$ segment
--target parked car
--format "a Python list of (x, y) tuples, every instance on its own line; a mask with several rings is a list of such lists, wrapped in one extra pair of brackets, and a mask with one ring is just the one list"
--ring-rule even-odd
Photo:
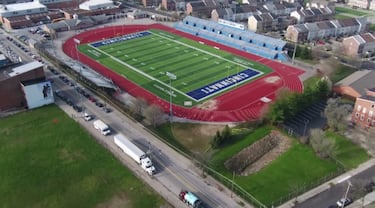
[(83, 110), (83, 108), (81, 106), (77, 105), (75, 105), (74, 103), (73, 108), (76, 112), (82, 112)]
[(342, 198), (336, 202), (336, 205), (341, 208), (341, 207), (345, 207), (352, 203), (352, 200), (349, 198)]
[(98, 101), (94, 104), (97, 106), (101, 108), (104, 107), (104, 104)]
[(83, 119), (86, 121), (89, 121), (93, 119), (93, 116), (87, 113), (84, 113)]
[(90, 96), (89, 100), (94, 103), (98, 100), (94, 97), (92, 96), (91, 96)]
[(107, 107), (103, 107), (102, 110), (107, 113), (110, 113), (111, 111), (111, 109)]

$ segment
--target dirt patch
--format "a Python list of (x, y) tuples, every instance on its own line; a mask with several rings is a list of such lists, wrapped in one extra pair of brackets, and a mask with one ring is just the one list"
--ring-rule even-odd
[(245, 176), (246, 176), (250, 175), (259, 171), (281, 155), (281, 154), (285, 152), (290, 148), (291, 144), (291, 140), (287, 137), (276, 131), (272, 131), (272, 134), (274, 134), (278, 136), (280, 140), (278, 141), (280, 141), (278, 145), (255, 162), (246, 168), (240, 175)]
[(208, 136), (213, 137), (215, 135), (217, 131), (221, 131), (220, 132), (225, 128), (225, 125), (200, 125), (196, 127), (196, 130), (201, 134), (205, 136)]
[(196, 124), (177, 124), (177, 123), (173, 125), (172, 131), (175, 138), (184, 146), (194, 152), (204, 152), (209, 146), (209, 144), (211, 140), (216, 133), (217, 131), (221, 131), (223, 130), (225, 126), (223, 125)]
[(120, 194), (118, 194), (114, 196), (109, 200), (108, 201), (97, 205), (97, 208), (114, 208), (127, 207), (131, 207), (130, 201), (129, 201), (124, 193)]
[(267, 77), (265, 80), (265, 82), (270, 83), (277, 83), (280, 79), (280, 77), (278, 76), (269, 76), (271, 77)]
[(215, 100), (209, 100), (205, 102), (202, 102), (204, 103), (198, 105), (197, 108), (205, 110), (213, 110), (217, 109), (217, 101)]

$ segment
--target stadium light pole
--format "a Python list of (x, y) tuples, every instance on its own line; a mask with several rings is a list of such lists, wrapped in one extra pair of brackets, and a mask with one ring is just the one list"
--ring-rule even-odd
[(76, 38), (74, 38), (75, 46), (76, 50), (76, 54), (78, 62), (80, 69), (79, 67), (79, 71), (80, 79), (82, 75), (81, 68), (80, 60), (79, 60), (78, 45), (80, 44), (80, 40)]
[(176, 75), (172, 73), (168, 72), (166, 72), (167, 77), (168, 75), (169, 80), (169, 84), (170, 92), (169, 90), (170, 100), (170, 106), (169, 113), (170, 121), (172, 121), (173, 112), (172, 109), (172, 87), (171, 82), (172, 84), (172, 79), (175, 80), (177, 79)]

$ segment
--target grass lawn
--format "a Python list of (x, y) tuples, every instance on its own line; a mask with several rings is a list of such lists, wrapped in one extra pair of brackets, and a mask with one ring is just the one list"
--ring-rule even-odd
[[(277, 202), (282, 197), (287, 196), (292, 189), (300, 188), (304, 184), (314, 183), (325, 176), (334, 173), (339, 167), (331, 161), (322, 160), (316, 157), (312, 150), (308, 147), (297, 142), (293, 142), (293, 146), (285, 153), (275, 160), (265, 168), (257, 173), (249, 176), (235, 176), (235, 182), (267, 206)], [(232, 178), (232, 173), (227, 170), (224, 165), (225, 161), (243, 149), (268, 134), (271, 130), (269, 126), (264, 126), (255, 130), (244, 138), (233, 144), (222, 149), (214, 154), (212, 161), (212, 165), (216, 171), (218, 171), (229, 178)], [(314, 167), (313, 171), (310, 167)]]
[(330, 76), (331, 81), (334, 83), (335, 83), (345, 78), (355, 72), (356, 70), (350, 67), (340, 64), (338, 68), (335, 70), (333, 72)]
[(58, 108), (54, 105), (53, 105), (8, 117), (0, 120), (0, 156), (0, 179), (0, 197), (1, 207), (21, 208), (26, 207), (73, 207), (88, 208), (101, 206), (106, 207), (158, 207), (166, 202), (139, 180), (110, 153), (94, 141), (88, 133)]
[[(337, 174), (342, 166), (331, 160), (324, 160), (317, 157), (311, 147), (301, 144), (292, 138), (292, 145), (290, 149), (273, 161), (267, 166), (257, 173), (247, 176), (235, 176), (235, 183), (266, 205), (278, 205), (281, 201), (285, 201), (291, 192), (301, 192), (311, 188), (321, 183)], [(233, 140), (228, 142), (221, 148), (214, 152), (208, 165), (229, 179), (233, 177), (232, 173), (225, 168), (224, 162), (242, 150), (270, 133), (273, 127), (267, 126), (262, 126), (250, 131), (239, 129), (232, 129), (234, 136)], [(201, 141), (205, 137), (197, 131), (197, 124), (182, 124), (174, 124), (166, 131), (167, 126), (164, 126), (159, 133), (163, 131), (169, 132), (163, 135), (169, 135), (169, 139), (174, 141), (184, 148), (195, 151), (201, 150), (208, 146), (207, 141)], [(331, 132), (327, 132), (327, 137), (331, 138), (336, 140), (337, 148), (337, 159), (348, 169), (354, 168), (368, 159), (369, 157), (365, 151), (348, 140)], [(315, 82), (318, 78), (313, 78), (304, 82), (305, 86)], [(196, 145), (191, 145), (190, 139), (196, 141)], [(196, 146), (202, 145), (201, 149)]]
[[(139, 37), (110, 43), (105, 45), (99, 45), (95, 43), (80, 45), (79, 50), (98, 62), (130, 80), (165, 100), (169, 100), (170, 94), (170, 83), (173, 91), (173, 103), (180, 105), (184, 105), (185, 101), (191, 101), (193, 106), (206, 100), (226, 92), (236, 86), (248, 83), (273, 71), (266, 66), (258, 63), (200, 43), (173, 34), (158, 30), (144, 31), (143, 36)], [(175, 78), (170, 79), (167, 73), (175, 74)], [(210, 87), (215, 84), (213, 88)]]
[(337, 13), (345, 13), (350, 14), (356, 16), (366, 16), (371, 15), (368, 12), (357, 10), (349, 8), (341, 7), (335, 7), (336, 14)]
[(305, 89), (310, 86), (316, 86), (316, 84), (320, 79), (320, 77), (314, 76), (312, 77), (311, 77), (305, 80), (303, 83)]
[(304, 185), (308, 185), (315, 184), (324, 177), (332, 174), (337, 171), (339, 167), (333, 161), (319, 159), (312, 150), (312, 149), (305, 145), (303, 145), (295, 141), (290, 149), (275, 160), (269, 165), (257, 173), (249, 176), (242, 176), (236, 177), (235, 182), (251, 193), (256, 198), (267, 205), (270, 205), (279, 203), (280, 198), (286, 197), (290, 193), (303, 188)]
[(358, 145), (354, 144), (349, 140), (340, 135), (337, 134), (331, 131), (327, 131), (326, 136), (335, 140), (337, 146), (336, 157), (345, 167), (347, 169), (351, 169), (355, 168), (360, 164), (364, 162), (369, 159), (369, 156), (364, 149), (360, 148)]
[(335, 19), (339, 20), (344, 19), (349, 19), (353, 17), (347, 15), (343, 13), (336, 13), (335, 15)]
[(370, 30), (374, 32), (375, 32), (375, 24), (371, 24), (370, 26)]

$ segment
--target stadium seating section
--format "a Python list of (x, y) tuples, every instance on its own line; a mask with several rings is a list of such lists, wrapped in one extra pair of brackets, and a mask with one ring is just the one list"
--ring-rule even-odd
[(289, 59), (283, 50), (287, 42), (281, 40), (269, 37), (252, 32), (238, 29), (220, 24), (216, 22), (201, 19), (190, 16), (186, 16), (183, 21), (176, 23), (174, 27), (178, 30), (207, 39), (213, 41), (232, 47), (266, 58), (274, 60), (287, 61)]

